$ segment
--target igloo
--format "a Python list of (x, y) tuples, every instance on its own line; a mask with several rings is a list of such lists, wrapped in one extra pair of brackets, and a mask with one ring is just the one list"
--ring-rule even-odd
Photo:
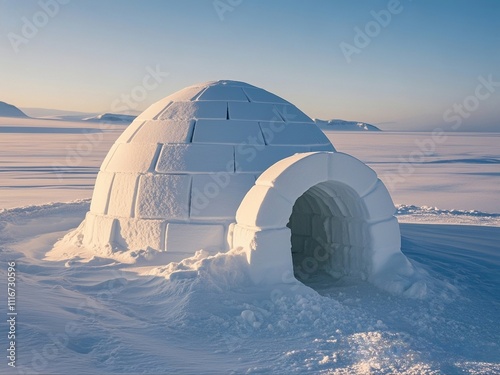
[(240, 247), (246, 252), (253, 278), (256, 282), (279, 281), (292, 272), (299, 276), (320, 270), (335, 276), (354, 275), (369, 278), (378, 273), (394, 258), (405, 259), (400, 250), (400, 234), (394, 206), (388, 191), (372, 169), (353, 157), (336, 151), (328, 139), (309, 117), (289, 102), (263, 89), (241, 82), (224, 80), (191, 86), (169, 96), (152, 105), (135, 119), (113, 145), (102, 164), (96, 182), (90, 208), (83, 223), (83, 244), (87, 247), (106, 247), (115, 251), (147, 249), (189, 256), (202, 249), (213, 253)]

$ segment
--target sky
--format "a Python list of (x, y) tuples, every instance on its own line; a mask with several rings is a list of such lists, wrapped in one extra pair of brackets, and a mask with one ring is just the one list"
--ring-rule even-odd
[(182, 88), (200, 82), (223, 79), (244, 81), (272, 92), (290, 101), (311, 117), (325, 119), (336, 118), (368, 122), (387, 130), (431, 130), (437, 127), (463, 131), (500, 131), (500, 0), (383, 0), (302, 0), (133, 0), (0, 0), (0, 100), (24, 108), (46, 108), (98, 113), (127, 109), (140, 112), (156, 101)]

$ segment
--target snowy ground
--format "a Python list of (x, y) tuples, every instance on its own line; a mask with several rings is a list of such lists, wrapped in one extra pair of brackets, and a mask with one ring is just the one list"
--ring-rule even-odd
[[(0, 219), (0, 290), (6, 290), (8, 261), (16, 261), (17, 284), (16, 369), (7, 366), (6, 356), (0, 363), (0, 373), (83, 374), (126, 373), (219, 373), (440, 374), (500, 374), (499, 288), (500, 284), (500, 203), (498, 196), (500, 153), (500, 135), (450, 134), (431, 151), (428, 133), (329, 133), (337, 149), (351, 154), (370, 164), (388, 184), (397, 206), (403, 239), (403, 250), (420, 272), (419, 293), (390, 294), (359, 280), (344, 279), (334, 283), (324, 278), (311, 280), (308, 287), (294, 281), (259, 289), (251, 284), (244, 256), (237, 252), (210, 257), (202, 252), (191, 258), (167, 265), (157, 259), (143, 259), (131, 265), (96, 257), (89, 261), (76, 258), (69, 261), (48, 260), (46, 255), (56, 241), (81, 222), (87, 209), (98, 165), (123, 126), (85, 123), (85, 135), (74, 131), (74, 124), (58, 121), (0, 119)], [(426, 141), (429, 156), (409, 164), (397, 158), (408, 159)], [(7, 352), (7, 324), (0, 324), (0, 350)], [(6, 317), (6, 297), (2, 291), (0, 312)], [(387, 178), (397, 182), (391, 187)]]

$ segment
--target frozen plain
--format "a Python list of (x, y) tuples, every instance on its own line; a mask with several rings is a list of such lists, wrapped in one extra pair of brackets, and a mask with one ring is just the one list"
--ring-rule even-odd
[[(428, 133), (326, 133), (338, 150), (353, 155), (374, 168), (388, 187), (398, 208), (403, 238), (403, 251), (422, 273), (420, 295), (403, 296), (389, 294), (359, 280), (343, 280), (332, 285), (325, 280), (314, 280), (309, 284), (320, 293), (293, 281), (268, 288), (256, 288), (251, 284), (243, 255), (237, 252), (211, 257), (201, 251), (195, 257), (166, 266), (144, 267), (140, 259), (133, 265), (102, 258), (49, 261), (44, 258), (55, 242), (83, 220), (100, 163), (125, 126), (43, 120), (1, 118), (0, 123), (0, 263), (0, 289), (5, 290), (7, 261), (17, 261), (19, 297), (18, 368), (11, 369), (4, 359), (0, 368), (7, 373), (230, 373), (401, 373), (488, 374), (500, 372), (499, 286), (500, 256), (500, 206), (498, 183), (500, 179), (500, 134), (446, 133), (437, 141)], [(0, 337), (6, 337), (6, 325), (1, 326)], [(0, 345), (5, 353), (6, 338)]]

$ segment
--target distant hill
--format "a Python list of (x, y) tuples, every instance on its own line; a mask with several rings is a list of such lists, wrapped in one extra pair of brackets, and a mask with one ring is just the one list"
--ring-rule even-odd
[(102, 122), (116, 123), (125, 124), (129, 124), (133, 122), (136, 117), (136, 116), (120, 114), (109, 113), (105, 113), (96, 116), (84, 118), (82, 119), (83, 121)]
[(26, 114), (16, 107), (12, 105), (0, 101), (0, 117), (10, 117), (25, 118), (29, 117)]
[(347, 121), (338, 119), (326, 120), (314, 119), (315, 123), (321, 128), (326, 130), (343, 131), (381, 131), (379, 128), (373, 125), (361, 122), (351, 121)]

